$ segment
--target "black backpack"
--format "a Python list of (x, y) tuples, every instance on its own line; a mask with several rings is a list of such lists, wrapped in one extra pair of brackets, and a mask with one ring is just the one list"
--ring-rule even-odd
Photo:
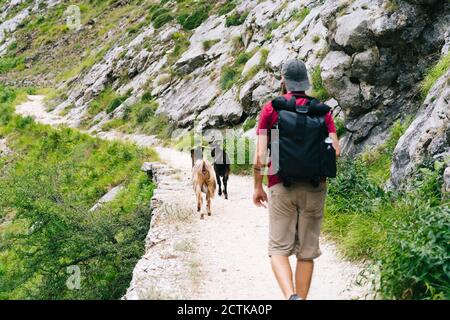
[[(313, 98), (307, 97), (308, 102), (304, 105), (297, 105), (295, 95), (288, 101), (283, 97), (279, 97), (272, 101), (272, 106), (278, 113), (279, 117), (276, 126), (279, 135), (278, 139), (271, 139), (270, 147), (272, 160), (272, 165), (285, 186), (289, 187), (292, 183), (299, 182), (310, 182), (315, 186), (319, 185), (321, 178), (326, 177), (334, 178), (336, 175), (336, 157), (335, 150), (328, 138), (328, 131), (325, 122), (325, 115), (330, 111), (330, 107)], [(278, 154), (274, 153), (274, 148), (278, 148)]]

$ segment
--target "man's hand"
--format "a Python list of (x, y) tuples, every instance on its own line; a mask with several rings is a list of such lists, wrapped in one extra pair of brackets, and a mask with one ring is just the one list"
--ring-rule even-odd
[(266, 193), (263, 189), (262, 187), (258, 188), (255, 188), (253, 196), (253, 200), (254, 204), (258, 207), (262, 207), (267, 208), (268, 197)]

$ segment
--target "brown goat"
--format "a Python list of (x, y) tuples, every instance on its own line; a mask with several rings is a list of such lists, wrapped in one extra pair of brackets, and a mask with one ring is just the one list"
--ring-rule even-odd
[[(203, 148), (196, 148), (191, 150), (191, 155), (193, 167), (192, 170), (192, 178), (193, 186), (195, 193), (197, 201), (197, 211), (200, 212), (202, 207), (202, 192), (206, 194), (207, 210), (208, 216), (211, 216), (211, 201), (215, 194), (216, 188), (216, 178), (214, 170), (212, 166), (209, 161), (203, 158)], [(204, 215), (202, 212), (200, 218), (204, 220)]]

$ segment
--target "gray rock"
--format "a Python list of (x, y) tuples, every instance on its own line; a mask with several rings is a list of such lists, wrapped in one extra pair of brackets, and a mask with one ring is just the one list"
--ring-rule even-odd
[(218, 86), (216, 81), (212, 81), (208, 76), (196, 78), (181, 82), (176, 86), (171, 86), (169, 91), (158, 99), (160, 106), (156, 112), (166, 115), (177, 124), (183, 127), (192, 125), (195, 117), (208, 107), (210, 106), (218, 94)]
[(399, 140), (394, 152), (393, 161), (391, 169), (391, 182), (394, 187), (399, 187), (405, 183), (409, 179), (416, 168), (423, 162), (426, 157), (431, 157), (438, 154), (450, 153), (450, 110), (449, 106), (450, 96), (450, 87), (448, 84), (450, 80), (450, 69), (436, 83), (430, 91), (426, 98), (422, 107), (415, 119), (405, 133)]
[(359, 85), (351, 82), (349, 77), (347, 76), (348, 70), (351, 66), (352, 61), (351, 57), (341, 51), (330, 51), (321, 63), (322, 77), (324, 85), (328, 91), (338, 102), (341, 107), (349, 118), (354, 118), (361, 115), (363, 107), (361, 96), (361, 91)]
[(249, 72), (251, 70), (255, 67), (259, 65), (261, 61), (262, 55), (260, 51), (258, 51), (249, 59), (245, 65), (243, 70), (242, 73), (243, 76), (246, 76)]
[(372, 13), (368, 10), (363, 9), (359, 9), (355, 11), (341, 17), (337, 18), (337, 28), (334, 39), (338, 45), (345, 47), (351, 47), (357, 50), (362, 50), (373, 45), (373, 41), (372, 36), (370, 32), (367, 27), (369, 21)]
[(94, 211), (100, 208), (101, 206), (114, 200), (120, 192), (121, 191), (122, 191), (124, 187), (121, 185), (115, 187), (110, 190), (102, 197), (99, 200), (89, 211)]
[(268, 57), (266, 63), (267, 67), (275, 72), (279, 72), (281, 70), (283, 63), (291, 59), (294, 59), (296, 56), (291, 48), (289, 43), (287, 43), (283, 38), (273, 45), (269, 52)]
[(181, 74), (188, 74), (200, 67), (204, 65), (208, 60), (208, 56), (201, 48), (197, 48), (194, 50), (190, 50), (183, 54), (181, 58), (175, 63), (174, 68)]
[(443, 188), (444, 192), (450, 193), (450, 167), (447, 167), (444, 171), (444, 183)]
[(230, 124), (238, 124), (242, 117), (243, 112), (243, 108), (241, 104), (237, 100), (237, 88), (232, 88), (223, 95), (218, 98), (215, 102), (213, 106), (203, 111), (198, 117), (200, 127), (205, 128), (213, 127), (216, 128), (223, 127)]
[(355, 77), (367, 82), (372, 82), (372, 79), (377, 77), (377, 73), (373, 71), (375, 71), (380, 61), (380, 55), (379, 51), (377, 47), (373, 47), (365, 51), (360, 52), (355, 55), (353, 59), (352, 70), (351, 68), (352, 77)]
[(7, 146), (6, 139), (0, 139), (0, 158), (6, 157), (12, 153), (12, 150)]

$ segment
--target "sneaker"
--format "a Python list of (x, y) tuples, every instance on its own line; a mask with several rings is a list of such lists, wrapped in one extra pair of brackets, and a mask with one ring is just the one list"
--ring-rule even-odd
[(294, 294), (290, 296), (288, 300), (304, 300), (296, 294)]

